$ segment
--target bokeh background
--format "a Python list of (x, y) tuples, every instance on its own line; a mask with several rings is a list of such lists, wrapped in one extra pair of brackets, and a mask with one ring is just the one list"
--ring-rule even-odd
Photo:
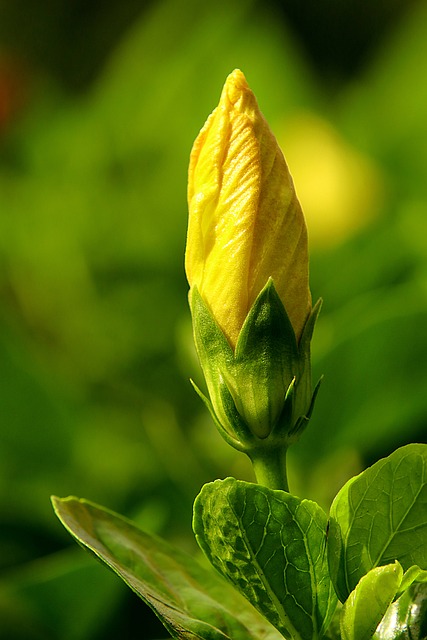
[(218, 0), (214, 4), (191, 0), (92, 0), (0, 0), (0, 640), (129, 640), (167, 637), (153, 614), (115, 577), (76, 546), (52, 514), (50, 494), (86, 497), (135, 519), (143, 527), (195, 552), (191, 531), (192, 502), (202, 483), (226, 475), (252, 480), (249, 463), (223, 443), (187, 380), (191, 377), (202, 383), (192, 344), (183, 261), (186, 226), (186, 172), (191, 143), (217, 101), (226, 75), (236, 67), (242, 68), (286, 154), (308, 222), (311, 242), (311, 280), (313, 297), (325, 299), (313, 346), (314, 375), (324, 380), (311, 426), (289, 456), (292, 492), (318, 500), (325, 508), (347, 478), (403, 443), (426, 440), (427, 402), (427, 4), (419, 0), (394, 0), (387, 3), (355, 0)]

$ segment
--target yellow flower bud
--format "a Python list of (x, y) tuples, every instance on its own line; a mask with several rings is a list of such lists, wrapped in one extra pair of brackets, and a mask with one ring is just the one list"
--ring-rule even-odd
[(241, 70), (235, 70), (226, 80), (218, 106), (211, 115), (195, 141), (190, 159), (188, 193), (189, 219), (186, 254), (186, 272), (190, 287), (196, 287), (234, 350), (242, 326), (257, 296), (271, 277), (288, 315), (298, 341), (311, 310), (311, 298), (308, 280), (308, 257), (307, 234), (304, 218), (285, 159)]

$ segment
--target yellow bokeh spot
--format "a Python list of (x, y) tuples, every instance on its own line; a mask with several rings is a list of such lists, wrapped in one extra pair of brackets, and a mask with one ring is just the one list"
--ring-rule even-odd
[(375, 217), (382, 208), (384, 191), (382, 175), (373, 160), (356, 149), (346, 142), (331, 124), (317, 115), (305, 112), (297, 114), (276, 129), (278, 141), (284, 152), (306, 220), (312, 248), (330, 247), (340, 242), (357, 231)]

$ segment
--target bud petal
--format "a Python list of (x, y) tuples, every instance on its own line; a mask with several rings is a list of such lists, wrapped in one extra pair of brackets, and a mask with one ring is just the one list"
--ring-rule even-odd
[(308, 253), (306, 228), (304, 219), (285, 160), (275, 139), (258, 107), (256, 100), (241, 71), (235, 70), (227, 79), (218, 106), (211, 115), (194, 143), (190, 162), (188, 191), (189, 217), (186, 257), (186, 271), (190, 287), (196, 286), (233, 349), (245, 320), (256, 298), (271, 277), (287, 313), (298, 341), (311, 309), (311, 298), (308, 281)]

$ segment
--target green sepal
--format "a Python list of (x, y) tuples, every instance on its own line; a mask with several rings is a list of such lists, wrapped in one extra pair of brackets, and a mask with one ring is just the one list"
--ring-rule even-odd
[(323, 303), (323, 299), (319, 298), (313, 307), (310, 314), (307, 319), (302, 332), (299, 343), (299, 351), (303, 350), (305, 352), (309, 352), (309, 346), (311, 342), (316, 323), (320, 313)]
[[(227, 340), (198, 291), (197, 286), (190, 289), (189, 301), (192, 314), (194, 339), (196, 348), (207, 385), (211, 403), (206, 403), (206, 398), (198, 390), (199, 394), (207, 405), (212, 415), (215, 415), (215, 423), (221, 425), (220, 432), (224, 437), (224, 432), (234, 440), (240, 441), (236, 431), (242, 435), (242, 420), (235, 406), (224, 379), (223, 372), (233, 368), (234, 358), (234, 353)], [(247, 431), (246, 426), (243, 431)]]
[(238, 411), (244, 418), (252, 433), (260, 439), (267, 438), (281, 413), (287, 388), (295, 376), (295, 371), (298, 367), (299, 354), (294, 331), (271, 278), (255, 301), (240, 332), (235, 351), (233, 375), (227, 377), (227, 383)]
[[(292, 423), (292, 419), (294, 411), (295, 397), (295, 381), (296, 383), (295, 376), (291, 381), (286, 391), (284, 399), (282, 411), (278, 419), (272, 429), (271, 434), (272, 437), (276, 435), (276, 434), (280, 435), (280, 431), (283, 425), (288, 425)], [(292, 430), (287, 433), (291, 433)]]
[(192, 385), (196, 392), (203, 402), (209, 411), (214, 422), (219, 432), (222, 436), (226, 442), (238, 450), (243, 452), (245, 451), (245, 447), (244, 443), (226, 431), (221, 423), (218, 418), (216, 414), (211, 401), (200, 389), (194, 382), (194, 381), (190, 379)]
[(208, 367), (212, 369), (212, 374), (218, 373), (215, 365), (218, 361), (232, 363), (234, 356), (233, 351), (225, 336), (216, 322), (209, 309), (200, 294), (196, 286), (190, 290), (189, 297), (189, 302), (192, 315), (194, 337), (197, 351), (199, 356), (202, 360), (202, 366), (204, 370)]
[(274, 282), (270, 279), (255, 301), (249, 312), (241, 331), (234, 352), (195, 286), (190, 293), (190, 305), (192, 312), (195, 343), (209, 392), (210, 402), (198, 391), (211, 412), (221, 433), (229, 443), (248, 454), (258, 448), (273, 448), (278, 446), (285, 448), (299, 437), (311, 414), (318, 385), (313, 396), (311, 390), (310, 341), (322, 301), (316, 304), (307, 320), (299, 345), (283, 304), (275, 289)]
[(317, 383), (313, 392), (310, 405), (308, 411), (305, 415), (300, 416), (296, 422), (294, 427), (288, 433), (289, 439), (290, 437), (290, 442), (294, 442), (298, 440), (307, 426), (309, 422), (314, 409), (315, 403), (319, 389), (323, 379), (323, 376), (321, 376)]
[(295, 409), (295, 413), (306, 418), (305, 425), (306, 426), (311, 415), (319, 388), (320, 380), (317, 384), (308, 409), (304, 398), (310, 398), (312, 390), (311, 371), (311, 342), (316, 323), (320, 313), (324, 301), (320, 298), (313, 307), (304, 326), (299, 342), (298, 348), (299, 354), (299, 370), (297, 376), (300, 387), (305, 386), (305, 388), (300, 388)]

